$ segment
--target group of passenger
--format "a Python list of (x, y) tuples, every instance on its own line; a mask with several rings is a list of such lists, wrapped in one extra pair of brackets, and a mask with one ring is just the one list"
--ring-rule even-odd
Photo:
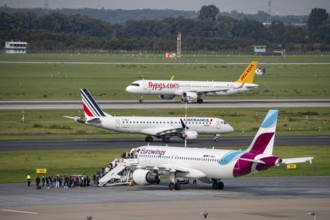
[[(59, 175), (55, 176), (40, 176), (42, 177), (37, 176), (35, 181), (36, 185), (36, 189), (40, 189), (61, 188), (71, 188), (80, 186), (81, 187), (89, 187), (90, 185), (90, 178), (84, 174), (82, 175), (72, 175), (68, 176), (64, 175), (63, 177)], [(31, 177), (28, 173), (27, 180), (28, 186), (32, 185), (31, 184)]]

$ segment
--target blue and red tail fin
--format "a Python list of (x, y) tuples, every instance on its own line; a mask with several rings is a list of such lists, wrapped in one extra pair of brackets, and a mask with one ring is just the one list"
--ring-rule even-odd
[(80, 89), (81, 97), (82, 97), (82, 101), (84, 112), (86, 118), (91, 117), (106, 117), (106, 113), (104, 113), (95, 101), (92, 96), (87, 89)]
[(274, 143), (278, 114), (278, 110), (269, 110), (257, 133), (247, 151), (248, 152), (255, 154), (264, 154), (271, 155), (273, 151)]

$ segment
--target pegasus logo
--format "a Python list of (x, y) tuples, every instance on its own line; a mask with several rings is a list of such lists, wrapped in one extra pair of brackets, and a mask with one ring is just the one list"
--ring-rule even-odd
[(240, 79), (243, 81), (244, 81), (244, 80), (248, 74), (254, 66), (255, 65), (251, 64), (246, 71), (245, 73), (244, 71), (244, 75), (243, 73)]

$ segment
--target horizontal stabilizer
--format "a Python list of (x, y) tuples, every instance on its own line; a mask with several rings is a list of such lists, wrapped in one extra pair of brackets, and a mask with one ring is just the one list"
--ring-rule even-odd
[(308, 162), (312, 163), (312, 159), (313, 161), (314, 157), (301, 157), (299, 158), (290, 158), (282, 159), (282, 163), (285, 164), (301, 163)]
[(76, 116), (72, 117), (73, 116), (63, 116), (63, 117), (74, 120), (75, 121), (77, 121), (81, 123), (85, 123), (86, 121), (86, 119)]

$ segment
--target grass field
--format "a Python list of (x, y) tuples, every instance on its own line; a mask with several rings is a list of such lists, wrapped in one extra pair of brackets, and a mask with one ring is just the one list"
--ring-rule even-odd
[(182, 58), (178, 59), (166, 59), (164, 54), (154, 54), (142, 53), (138, 54), (134, 53), (118, 54), (78, 54), (80, 53), (72, 54), (66, 54), (55, 53), (51, 54), (0, 54), (0, 60), (7, 61), (54, 61), (59, 62), (70, 61), (93, 62), (140, 62), (149, 62), (176, 63), (180, 62), (193, 63), (206, 62), (204, 63), (214, 62), (218, 63), (231, 62), (249, 62), (252, 60), (256, 60), (260, 62), (318, 62), (316, 63), (329, 62), (330, 60), (330, 55), (312, 55), (308, 56), (304, 55), (275, 56), (265, 56), (243, 55), (234, 55), (212, 54), (205, 54), (201, 53), (195, 54), (183, 54)]
[[(105, 166), (115, 158), (119, 157), (122, 152), (131, 150), (127, 148), (122, 149), (109, 149), (89, 150), (35, 151), (2, 151), (0, 155), (0, 183), (20, 183), (25, 182), (27, 173), (30, 173), (34, 181), (36, 177), (35, 172), (37, 168), (47, 168), (48, 172), (47, 175), (58, 175), (82, 174), (84, 173), (92, 177), (95, 172)], [(315, 158), (312, 164), (306, 163), (302, 164), (298, 164), (296, 170), (287, 170), (285, 166), (276, 167), (257, 174), (254, 176), (326, 176), (330, 175), (330, 148), (327, 146), (311, 146), (307, 147), (299, 146), (294, 147), (275, 147), (274, 154), (284, 158), (306, 156), (312, 156)], [(226, 147), (225, 149), (241, 149), (238, 147)]]
[[(65, 64), (61, 63), (53, 64), (30, 64), (0, 63), (0, 100), (80, 100), (79, 88), (88, 88), (97, 100), (122, 100), (120, 99), (139, 100), (137, 95), (126, 93), (125, 88), (132, 82), (139, 79), (169, 79), (173, 73), (177, 80), (194, 80), (235, 81), (240, 75), (247, 65), (219, 64), (201, 64), (171, 65), (167, 64), (161, 65), (133, 64), (106, 64), (102, 65), (84, 64)], [(255, 82), (261, 86), (251, 92), (232, 96), (212, 97), (207, 97), (204, 99), (285, 99), (296, 98), (300, 99), (307, 98), (329, 98), (330, 90), (329, 84), (330, 80), (329, 65), (310, 65), (306, 64), (294, 65), (275, 65), (265, 64), (266, 71), (266, 75), (262, 76), (256, 76)], [(301, 61), (310, 62), (324, 61), (326, 60), (330, 61), (329, 57), (317, 59), (313, 57), (303, 57)], [(238, 59), (242, 62), (251, 62), (255, 57), (236, 57), (232, 60)], [(48, 60), (57, 60), (60, 55), (44, 55), (44, 58)], [(276, 61), (280, 58), (261, 57), (256, 59), (266, 59), (272, 61)], [(43, 56), (32, 54), (25, 59), (31, 59), (35, 56), (42, 58)], [(146, 96), (146, 99), (158, 99), (158, 96)], [(5, 60), (6, 56), (2, 54), (0, 60)], [(295, 61), (294, 57), (287, 59), (291, 62)], [(102, 61), (102, 55), (100, 57), (94, 61)], [(212, 60), (212, 55), (204, 58)], [(66, 59), (68, 55), (63, 55)]]
[[(119, 134), (109, 131), (81, 124), (65, 118), (61, 116), (67, 115), (70, 116), (78, 115), (78, 110), (25, 110), (25, 124), (20, 121), (21, 111), (3, 110), (0, 113), (0, 140), (9, 139), (36, 139), (51, 138), (58, 139), (87, 137), (92, 138), (107, 137), (105, 138), (118, 137), (138, 137), (144, 139), (144, 135), (135, 135)], [(296, 136), (309, 135), (320, 136), (330, 134), (330, 125), (329, 120), (330, 112), (330, 108), (315, 108), (311, 109), (291, 108), (286, 109), (280, 109), (277, 132), (277, 136)], [(191, 116), (221, 117), (234, 127), (235, 133), (224, 135), (227, 136), (254, 136), (268, 110), (268, 109), (191, 109), (187, 112)], [(113, 109), (111, 110), (106, 110), (107, 113), (118, 116), (166, 116), (168, 117), (184, 115), (184, 110), (176, 109), (149, 109), (143, 110)], [(48, 135), (43, 136), (39, 134)]]

